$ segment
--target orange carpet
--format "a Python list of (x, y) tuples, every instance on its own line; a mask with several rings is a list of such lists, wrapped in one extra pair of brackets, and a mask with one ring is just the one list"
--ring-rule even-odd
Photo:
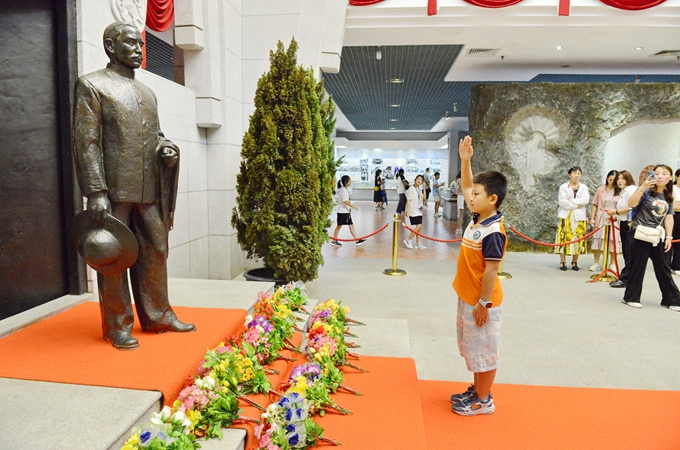
[(228, 336), (237, 333), (242, 329), (246, 314), (245, 310), (173, 307), (181, 321), (196, 324), (197, 332), (183, 333), (143, 334), (137, 320), (133, 330), (133, 336), (139, 340), (140, 347), (133, 351), (119, 351), (103, 340), (99, 305), (95, 302), (87, 302), (8, 336), (0, 340), (0, 377), (147, 390), (157, 390), (163, 393), (165, 403), (173, 402), (182, 388), (197, 374), (197, 367), (207, 349), (215, 347)]
[(370, 373), (360, 373), (352, 369), (346, 369), (344, 384), (361, 392), (363, 396), (342, 392), (332, 395), (337, 404), (350, 410), (354, 414), (344, 416), (339, 414), (329, 413), (318, 419), (319, 424), (325, 428), (325, 436), (340, 441), (342, 450), (365, 450), (369, 449), (382, 450), (426, 450), (425, 432), (420, 404), (417, 376), (414, 360), (407, 358), (394, 358), (361, 356), (360, 361), (351, 361), (359, 366), (370, 371)]
[(680, 450), (680, 392), (511, 385), (494, 385), (493, 390), (496, 412), (488, 416), (464, 417), (454, 414), (450, 409), (449, 395), (466, 390), (468, 383), (418, 380), (429, 450), (448, 450), (452, 448), (468, 448), (515, 450), (537, 449), (548, 450), (603, 450), (608, 449), (645, 450)]

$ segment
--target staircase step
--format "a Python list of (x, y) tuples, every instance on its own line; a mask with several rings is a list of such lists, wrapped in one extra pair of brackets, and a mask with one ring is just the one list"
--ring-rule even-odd
[(22, 380), (18, 379), (0, 378), (0, 410), (5, 412), (3, 416), (3, 431), (0, 435), (0, 448), (16, 450), (60, 450), (68, 448), (79, 448), (97, 450), (119, 449), (128, 438), (134, 424), (147, 422), (153, 412), (160, 412), (161, 393), (157, 391), (148, 391)]
[(362, 346), (353, 351), (361, 355), (365, 355), (391, 357), (411, 357), (411, 346), (409, 336), (408, 321), (404, 319), (383, 319), (371, 317), (351, 317), (366, 324), (366, 326), (351, 326), (349, 330), (360, 337), (358, 338), (347, 337), (347, 341), (352, 341)]

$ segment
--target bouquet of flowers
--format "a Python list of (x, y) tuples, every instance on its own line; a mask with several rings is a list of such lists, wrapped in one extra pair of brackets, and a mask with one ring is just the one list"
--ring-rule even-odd
[(289, 359), (279, 355), (279, 351), (287, 347), (284, 341), (284, 336), (279, 328), (278, 328), (263, 315), (259, 314), (254, 317), (246, 316), (246, 330), (241, 339), (241, 344), (247, 355), (256, 357), (259, 363), (264, 365), (268, 364), (277, 359)]
[(256, 427), (254, 432), (259, 441), (259, 450), (290, 450), (298, 448), (306, 448), (311, 445), (316, 445), (318, 440), (336, 445), (341, 445), (336, 441), (323, 437), (323, 428), (312, 420), (309, 410), (309, 404), (307, 400), (296, 392), (285, 394), (278, 402), (269, 405), (266, 413), (262, 415), (264, 423)]
[[(322, 370), (320, 365), (316, 363), (306, 363), (294, 368), (290, 376), (288, 383), (289, 387), (286, 393), (296, 392), (304, 396), (311, 405), (310, 412), (323, 416), (326, 410), (334, 410), (344, 414), (350, 414), (350, 411), (338, 405), (330, 396), (331, 388), (327, 382), (327, 378), (322, 377)], [(333, 366), (335, 370), (339, 372), (339, 370)]]
[(139, 450), (143, 449), (158, 450), (193, 450), (201, 447), (195, 440), (195, 436), (189, 433), (192, 427), (192, 423), (183, 412), (178, 411), (173, 414), (169, 407), (165, 406), (160, 413), (154, 413), (148, 425), (142, 429), (135, 429), (130, 437), (120, 450)]
[(358, 359), (358, 355), (350, 352), (347, 349), (342, 328), (320, 320), (312, 324), (307, 334), (308, 339), (307, 344), (308, 358), (313, 361), (320, 362), (327, 358), (337, 367), (346, 366), (351, 367), (366, 373), (365, 370), (347, 361), (349, 356)]
[(230, 426), (234, 421), (239, 420), (259, 423), (259, 421), (241, 416), (237, 396), (226, 388), (221, 387), (214, 378), (208, 375), (202, 378), (195, 379), (193, 384), (184, 388), (180, 393), (178, 398), (173, 405), (173, 411), (184, 414), (189, 421), (191, 430), (194, 435), (200, 437), (204, 436), (222, 438), (221, 428)]
[(304, 307), (308, 300), (307, 293), (304, 289), (304, 285), (300, 281), (295, 283), (290, 283), (283, 287), (280, 296), (283, 302), (287, 304), (290, 309), (294, 311), (300, 311), (309, 314)]
[[(364, 325), (366, 324), (346, 316), (349, 311), (349, 307), (342, 307), (342, 302), (337, 302), (333, 299), (328, 299), (328, 300), (317, 305), (312, 314), (312, 322), (319, 320), (331, 323), (340, 327), (345, 328), (347, 324)], [(343, 329), (345, 334), (353, 336), (348, 329)]]

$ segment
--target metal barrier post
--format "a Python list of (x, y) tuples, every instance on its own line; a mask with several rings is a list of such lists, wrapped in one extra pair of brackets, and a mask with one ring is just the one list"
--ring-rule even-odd
[[(498, 278), (501, 279), (511, 279), (513, 278), (511, 274), (504, 272), (503, 271), (503, 260), (501, 260), (498, 273)], [(501, 217), (501, 223), (504, 228), (504, 217)]]
[(612, 233), (611, 225), (608, 220), (605, 225), (604, 234), (604, 244), (603, 255), (602, 270), (600, 274), (596, 274), (591, 276), (591, 280), (596, 281), (608, 282), (615, 281), (617, 278), (608, 272), (610, 253), (609, 249), (610, 247), (610, 237)]
[(392, 249), (392, 269), (385, 269), (382, 273), (386, 275), (393, 276), (401, 276), (406, 275), (406, 271), (401, 269), (397, 269), (397, 261), (399, 234), (399, 223), (400, 223), (398, 214), (394, 214), (393, 238)]

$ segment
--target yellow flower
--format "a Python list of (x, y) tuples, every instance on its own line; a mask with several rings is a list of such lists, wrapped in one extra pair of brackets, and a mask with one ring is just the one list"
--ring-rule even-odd
[(187, 417), (191, 422), (192, 423), (191, 428), (192, 430), (196, 425), (200, 420), (201, 420), (202, 416), (201, 412), (196, 410), (191, 409), (191, 410), (186, 411), (186, 415)]
[(316, 329), (322, 326), (324, 326), (324, 323), (319, 321), (319, 322), (314, 323), (314, 326), (313, 324), (312, 329)]
[(135, 450), (138, 448), (138, 444), (140, 439), (140, 433), (134, 433), (136, 434), (132, 434), (122, 447), (121, 450)]
[(350, 309), (348, 306), (346, 306), (343, 308), (343, 312), (345, 315), (349, 313)]

